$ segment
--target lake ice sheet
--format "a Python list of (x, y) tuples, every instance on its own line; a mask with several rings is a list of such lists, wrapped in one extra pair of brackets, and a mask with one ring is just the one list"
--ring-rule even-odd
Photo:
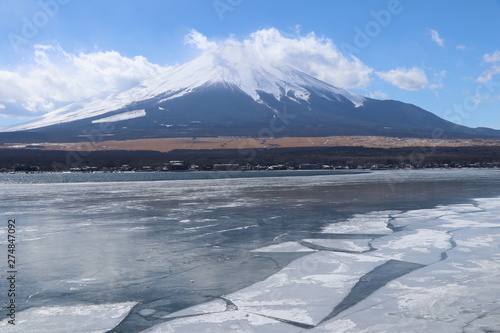
[[(168, 315), (173, 320), (154, 327), (144, 332), (393, 332), (415, 332), (428, 331), (457, 332), (500, 331), (500, 198), (475, 199), (472, 204), (441, 206), (436, 208), (403, 212), (375, 212), (357, 216), (345, 222), (335, 223), (324, 228), (324, 234), (361, 231), (382, 235), (376, 238), (358, 241), (354, 247), (348, 243), (347, 249), (364, 250), (363, 242), (372, 249), (359, 254), (340, 252), (334, 248), (346, 247), (344, 239), (313, 239), (314, 243), (328, 245), (332, 250), (322, 250), (297, 259), (279, 272), (260, 282), (224, 297), (233, 306), (229, 308), (221, 301), (203, 304)], [(332, 311), (353, 292), (353, 287), (369, 277), (368, 273), (390, 260), (419, 264), (409, 272), (390, 281), (375, 283), (378, 289), (370, 290), (368, 281), (357, 302), (329, 318)], [(288, 242), (260, 249), (264, 251), (304, 251), (304, 246)], [(401, 230), (387, 234), (387, 224), (399, 226)], [(367, 228), (362, 227), (367, 220)]]
[[(2, 184), (1, 217), (14, 217), (23, 222), (19, 224), (20, 290), (17, 327), (13, 328), (6, 320), (0, 322), (1, 332), (223, 332), (419, 332), (423, 330), (453, 332), (499, 331), (500, 253), (498, 246), (500, 238), (500, 198), (467, 198), (498, 194), (498, 172), (457, 171), (400, 173), (397, 177), (381, 173), (360, 175), (260, 179), (192, 180), (186, 187), (186, 181), (83, 184)], [(0, 230), (0, 245), (5, 246), (5, 230)], [(407, 187), (416, 188), (413, 193), (407, 193)]]

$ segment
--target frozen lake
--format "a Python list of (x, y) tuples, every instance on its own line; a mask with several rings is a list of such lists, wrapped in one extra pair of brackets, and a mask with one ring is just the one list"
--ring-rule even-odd
[[(500, 198), (500, 170), (424, 170), (420, 171), (383, 171), (367, 173), (335, 172), (178, 173), (148, 174), (56, 174), (20, 175), (0, 174), (0, 212), (4, 227), (0, 231), (0, 246), (7, 254), (7, 220), (16, 219), (16, 322), (15, 328), (4, 319), (0, 324), (1, 332), (310, 332), (406, 332), (427, 330), (449, 332), (499, 331), (500, 300)], [(6, 294), (8, 280), (1, 278), (1, 293)], [(3, 296), (0, 301), (5, 313), (7, 299)]]

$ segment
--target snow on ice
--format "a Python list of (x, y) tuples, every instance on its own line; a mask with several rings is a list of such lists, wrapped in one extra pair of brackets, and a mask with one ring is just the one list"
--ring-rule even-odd
[[(173, 320), (155, 326), (146, 332), (375, 332), (408, 332), (433, 331), (454, 332), (500, 331), (500, 300), (500, 203), (500, 198), (474, 200), (473, 204), (461, 204), (404, 212), (377, 212), (355, 216), (347, 221), (333, 224), (323, 229), (325, 233), (348, 234), (359, 233), (360, 239), (308, 239), (301, 242), (287, 242), (255, 250), (258, 251), (305, 251), (302, 245), (309, 243), (329, 248), (305, 255), (270, 277), (235, 293), (223, 296), (235, 306), (229, 309), (220, 301), (180, 311), (169, 315)], [(391, 263), (415, 265), (402, 275), (388, 281), (376, 282), (376, 268)], [(374, 239), (361, 239), (369, 233)], [(345, 299), (356, 300), (346, 304)], [(345, 253), (346, 250), (360, 253)]]
[(17, 313), (16, 325), (9, 324), (7, 318), (0, 322), (0, 331), (4, 333), (14, 332), (35, 333), (103, 333), (109, 331), (120, 323), (137, 303), (133, 302), (123, 303), (95, 305), (57, 306), (50, 306), (31, 308)]

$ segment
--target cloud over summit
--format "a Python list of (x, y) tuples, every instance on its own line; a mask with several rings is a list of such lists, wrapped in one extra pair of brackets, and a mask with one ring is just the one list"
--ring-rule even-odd
[(186, 41), (202, 50), (211, 50), (228, 45), (237, 45), (243, 48), (243, 51), (253, 55), (262, 61), (284, 63), (335, 86), (348, 89), (368, 86), (370, 82), (370, 76), (373, 70), (354, 56), (347, 57), (342, 54), (332, 40), (310, 33), (304, 36), (287, 36), (274, 28), (258, 30), (245, 39), (239, 41), (233, 37), (217, 42), (211, 42), (204, 36), (194, 30), (186, 37)]
[[(20, 118), (37, 116), (56, 109), (70, 103), (79, 101), (97, 95), (111, 95), (125, 91), (171, 68), (153, 64), (144, 56), (127, 57), (115, 51), (100, 51), (74, 54), (66, 51), (59, 45), (35, 45), (32, 65), (21, 66), (15, 70), (0, 70), (0, 115)], [(185, 36), (184, 43), (197, 48), (202, 52), (216, 52), (220, 48), (235, 46), (261, 63), (273, 63), (286, 64), (337, 87), (346, 89), (361, 88), (369, 88), (375, 76), (397, 87), (411, 91), (432, 88), (423, 70), (414, 67), (408, 70), (399, 68), (384, 72), (377, 72), (354, 55), (343, 55), (332, 39), (316, 35), (312, 32), (302, 36), (298, 31), (291, 35), (285, 34), (274, 28), (257, 30), (243, 39), (232, 36), (218, 40), (212, 40), (195, 30)]]

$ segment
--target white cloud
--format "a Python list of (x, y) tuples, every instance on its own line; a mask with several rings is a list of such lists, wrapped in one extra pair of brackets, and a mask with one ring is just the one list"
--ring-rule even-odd
[(302, 36), (285, 36), (275, 28), (261, 30), (251, 34), (249, 38), (242, 40), (237, 40), (232, 37), (219, 42), (209, 42), (206, 37), (193, 30), (186, 38), (187, 42), (203, 50), (230, 45), (237, 45), (256, 58), (266, 62), (276, 62), (289, 65), (319, 79), (341, 88), (354, 88), (367, 86), (371, 81), (370, 76), (373, 70), (354, 56), (347, 57), (342, 54), (331, 39), (317, 36), (313, 33)]
[(478, 82), (482, 82), (482, 83), (491, 81), (495, 75), (500, 74), (500, 61), (500, 51), (498, 50), (490, 54), (485, 54), (483, 57), (483, 61), (486, 63), (493, 63), (490, 68), (483, 72), (477, 79)]
[(487, 99), (481, 97), (483, 96), (475, 95), (472, 99), (472, 101), (476, 104), (491, 104), (495, 102), (494, 99), (491, 98)]
[(500, 50), (498, 50), (491, 54), (485, 54), (483, 57), (484, 62), (490, 63), (495, 62), (500, 62)]
[(0, 70), (0, 103), (6, 107), (2, 110), (2, 114), (14, 117), (30, 117), (45, 113), (63, 105), (90, 97), (97, 94), (110, 94), (124, 91), (157, 74), (166, 68), (151, 63), (145, 58), (141, 56), (128, 58), (115, 51), (73, 54), (65, 52), (60, 46), (42, 45), (36, 45), (34, 53), (34, 63), (28, 66), (19, 67), (14, 71)]
[[(104, 96), (125, 91), (146, 79), (153, 77), (167, 68), (149, 62), (145, 57), (139, 56), (129, 58), (115, 51), (72, 54), (67, 52), (57, 45), (35, 45), (33, 63), (11, 70), (0, 70), (0, 106), (1, 114), (13, 118), (32, 118), (66, 105), (99, 94)], [(274, 61), (287, 64), (338, 87), (349, 88), (365, 87), (370, 83), (373, 70), (354, 56), (344, 56), (331, 39), (317, 36), (313, 33), (301, 36), (285, 36), (276, 29), (271, 28), (255, 32), (245, 39), (238, 40), (233, 37), (220, 41), (209, 41), (207, 37), (193, 29), (185, 38), (185, 43), (207, 52), (219, 47), (230, 45), (239, 45), (256, 57), (268, 61)]]
[(456, 46), (456, 49), (462, 51), (466, 50), (467, 49), (465, 45), (461, 44), (461, 45)]
[(376, 72), (377, 76), (383, 80), (392, 84), (393, 85), (406, 90), (412, 91), (421, 90), (427, 88), (433, 89), (438, 87), (436, 86), (430, 85), (426, 75), (424, 71), (418, 68), (414, 67), (410, 69), (400, 68), (391, 70), (387, 72)]
[(477, 79), (478, 82), (482, 82), (482, 83), (491, 81), (495, 75), (500, 74), (500, 66), (498, 65), (493, 65), (492, 67), (482, 73)]
[(213, 49), (217, 47), (217, 44), (214, 42), (209, 42), (206, 36), (203, 35), (197, 31), (193, 29), (189, 34), (185, 36), (185, 44), (196, 46), (198, 49), (205, 50)]
[(375, 99), (383, 99), (381, 100), (389, 99), (389, 98), (388, 94), (382, 91), (376, 91), (369, 93), (368, 97)]
[(434, 73), (434, 79), (435, 83), (430, 83), (428, 86), (429, 89), (435, 89), (443, 87), (442, 81), (446, 78), (447, 73), (448, 72), (444, 70), (438, 73)]
[(429, 29), (429, 32), (433, 41), (439, 46), (442, 47), (444, 47), (444, 40), (442, 39), (437, 31), (432, 29)]
[[(115, 51), (83, 53), (76, 54), (67, 52), (57, 45), (35, 45), (33, 63), (11, 70), (0, 70), (0, 114), (13, 118), (35, 117), (70, 103), (82, 100), (99, 94), (104, 96), (122, 92), (149, 78), (156, 76), (168, 68), (151, 63), (143, 55), (129, 58)], [(275, 28), (258, 30), (246, 38), (238, 39), (231, 37), (224, 40), (212, 41), (193, 29), (185, 38), (185, 43), (196, 47), (205, 52), (209, 52), (218, 47), (237, 45), (257, 59), (264, 61), (287, 64), (335, 86), (348, 89), (367, 87), (372, 81), (373, 69), (354, 56), (347, 56), (342, 53), (332, 40), (312, 33), (300, 35), (299, 29), (293, 36), (285, 35)], [(422, 71), (416, 69), (406, 70), (399, 69), (383, 73), (377, 73), (378, 76), (407, 90), (417, 90), (428, 86), (427, 79)], [(376, 95), (382, 98), (386, 95)]]

